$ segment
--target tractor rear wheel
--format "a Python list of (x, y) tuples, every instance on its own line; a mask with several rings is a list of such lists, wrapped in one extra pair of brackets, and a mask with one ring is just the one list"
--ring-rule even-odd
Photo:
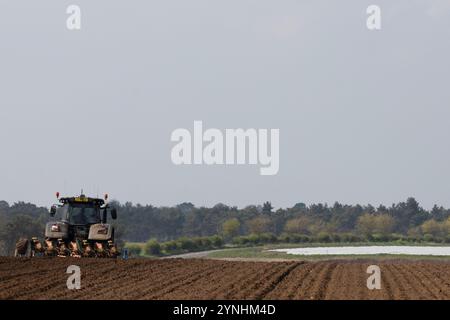
[(29, 243), (28, 239), (27, 239), (22, 238), (17, 241), (15, 250), (14, 255), (16, 257), (20, 256), (24, 256), (27, 254)]

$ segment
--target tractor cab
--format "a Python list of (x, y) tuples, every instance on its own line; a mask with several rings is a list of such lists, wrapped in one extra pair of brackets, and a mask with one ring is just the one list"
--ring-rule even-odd
[(107, 212), (110, 211), (112, 219), (116, 219), (117, 213), (115, 209), (110, 209), (103, 199), (86, 197), (86, 196), (82, 194), (78, 197), (68, 197), (59, 199), (60, 204), (52, 206), (50, 213), (52, 217), (56, 215), (60, 217), (61, 221), (75, 226), (80, 225), (84, 226), (102, 223), (107, 223)]

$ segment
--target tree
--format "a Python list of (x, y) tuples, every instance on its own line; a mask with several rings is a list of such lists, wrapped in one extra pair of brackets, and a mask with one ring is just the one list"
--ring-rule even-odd
[(184, 214), (192, 212), (195, 208), (195, 207), (192, 203), (188, 202), (183, 202), (185, 203), (178, 204), (177, 207), (180, 211)]
[(433, 219), (434, 219), (437, 221), (443, 221), (445, 218), (445, 211), (443, 207), (439, 207), (436, 205), (434, 205), (430, 213)]
[(377, 233), (381, 234), (386, 235), (392, 232), (394, 228), (395, 221), (390, 215), (386, 214), (374, 214), (366, 213), (358, 218), (357, 229), (362, 235), (368, 236)]
[(1, 211), (9, 209), (9, 205), (8, 202), (4, 201), (0, 201), (0, 210), (3, 210)]
[(154, 239), (150, 239), (145, 245), (145, 253), (149, 255), (158, 255), (161, 253), (161, 249), (160, 244)]
[(222, 230), (224, 237), (229, 239), (235, 236), (239, 233), (240, 225), (240, 223), (238, 219), (237, 218), (233, 218), (225, 221), (222, 225)]
[(256, 217), (252, 219), (251, 219), (247, 222), (247, 226), (249, 230), (249, 233), (259, 234), (261, 233), (268, 232), (270, 228), (271, 221), (268, 217), (264, 217), (260, 216), (261, 217)]
[(406, 226), (417, 226), (421, 224), (428, 218), (428, 214), (419, 206), (419, 203), (413, 198), (411, 197), (407, 199), (406, 206), (403, 217), (407, 219), (406, 221), (402, 221), (402, 223), (404, 222)]
[(443, 224), (443, 230), (446, 236), (446, 237), (450, 236), (450, 216)]
[(406, 234), (409, 228), (419, 226), (426, 220), (429, 218), (428, 213), (420, 207), (418, 202), (413, 198), (411, 197), (407, 199), (407, 201), (392, 205), (392, 207), (388, 209), (389, 213), (395, 218), (397, 227), (397, 231)]
[(296, 203), (293, 208), (293, 209), (298, 210), (305, 210), (306, 208), (306, 204), (301, 202), (297, 203)]
[(268, 201), (264, 203), (263, 206), (262, 212), (265, 214), (271, 214), (272, 212), (273, 206), (272, 208), (271, 202)]
[(386, 214), (382, 214), (380, 215), (376, 215), (375, 218), (375, 232), (378, 233), (385, 235), (392, 233), (393, 230), (395, 225), (395, 221), (390, 215)]
[(364, 214), (358, 218), (357, 225), (356, 227), (359, 233), (363, 235), (368, 236), (374, 233), (375, 227), (374, 222), (373, 215), (369, 214), (370, 213), (366, 213)]
[(423, 234), (427, 234), (431, 235), (435, 237), (438, 237), (446, 235), (444, 223), (440, 223), (433, 219), (431, 219), (426, 221), (421, 225), (421, 229), (423, 233)]
[(141, 255), (142, 250), (142, 246), (138, 244), (128, 244), (127, 247), (128, 251), (131, 256), (136, 256), (136, 257)]
[(300, 216), (300, 217), (287, 220), (284, 229), (285, 232), (290, 233), (307, 233), (309, 229), (311, 223), (311, 219), (309, 217), (305, 216)]

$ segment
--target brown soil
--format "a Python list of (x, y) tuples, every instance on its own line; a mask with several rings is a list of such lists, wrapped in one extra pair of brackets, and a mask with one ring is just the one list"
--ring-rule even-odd
[[(393, 260), (381, 261), (341, 260), (310, 262), (268, 262), (226, 261), (199, 259), (163, 259), (159, 260), (139, 259), (122, 260), (55, 258), (20, 258), (0, 257), (0, 299), (450, 299), (450, 262), (442, 261), (421, 261)], [(366, 269), (370, 264), (376, 264), (381, 268), (382, 290), (369, 290), (366, 285), (367, 276)], [(82, 274), (80, 290), (67, 290), (66, 282), (69, 276), (66, 272), (67, 266), (72, 264), (80, 266)]]

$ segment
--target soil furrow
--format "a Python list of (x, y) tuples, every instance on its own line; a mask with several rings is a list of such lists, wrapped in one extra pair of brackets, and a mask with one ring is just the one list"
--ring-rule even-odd
[[(442, 260), (423, 260), (419, 261), (403, 260), (337, 260), (313, 262), (300, 262), (290, 261), (278, 262), (228, 261), (201, 259), (131, 259), (127, 260), (52, 258), (17, 259), (0, 256), (0, 299), (192, 299), (364, 299), (450, 299), (450, 261)], [(65, 284), (69, 276), (66, 272), (68, 265), (78, 265), (81, 269), (81, 290), (69, 290)], [(381, 274), (381, 290), (367, 288), (367, 267), (372, 264), (380, 266)]]

